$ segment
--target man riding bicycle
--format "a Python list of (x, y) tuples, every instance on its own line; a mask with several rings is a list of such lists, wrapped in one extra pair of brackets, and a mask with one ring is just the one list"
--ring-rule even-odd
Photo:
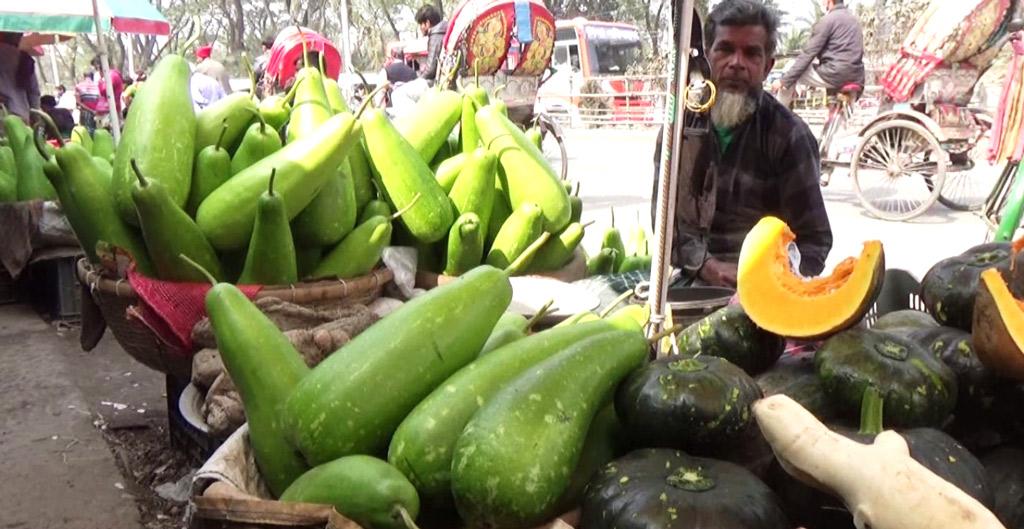
[[(853, 85), (857, 85), (859, 90), (864, 86), (865, 80), (863, 34), (857, 17), (848, 9), (843, 0), (824, 0), (824, 6), (828, 13), (814, 26), (809, 41), (782, 78), (774, 82), (772, 87), (781, 103), (790, 107), (797, 83), (817, 88), (824, 88), (832, 90), (843, 90)], [(811, 64), (815, 58), (819, 59), (817, 65)]]

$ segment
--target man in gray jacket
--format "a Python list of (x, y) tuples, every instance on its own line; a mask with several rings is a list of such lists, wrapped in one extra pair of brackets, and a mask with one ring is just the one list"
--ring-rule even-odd
[[(828, 12), (814, 27), (809, 41), (782, 78), (773, 84), (773, 88), (778, 94), (779, 101), (785, 106), (789, 106), (794, 94), (795, 87), (798, 83), (817, 88), (840, 89), (849, 84), (857, 84), (863, 87), (865, 80), (863, 57), (863, 33), (858, 19), (844, 4), (844, 0), (824, 0), (824, 5)], [(819, 59), (817, 65), (812, 64), (815, 58)]]
[(438, 62), (443, 46), (444, 36), (447, 30), (447, 21), (443, 21), (440, 12), (433, 4), (425, 4), (416, 12), (415, 19), (423, 35), (428, 37), (427, 54), (424, 62), (420, 68), (419, 77), (428, 81), (432, 85), (436, 78)]

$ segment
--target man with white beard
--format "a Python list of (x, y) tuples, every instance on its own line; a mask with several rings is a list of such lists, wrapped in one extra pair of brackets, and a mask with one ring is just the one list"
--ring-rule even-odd
[[(764, 216), (774, 215), (786, 222), (796, 235), (800, 258), (800, 273), (806, 276), (820, 275), (832, 243), (832, 233), (819, 186), (819, 156), (817, 142), (805, 123), (761, 88), (773, 66), (779, 17), (759, 0), (723, 0), (708, 15), (704, 30), (705, 51), (711, 66), (711, 79), (718, 88), (717, 101), (711, 111), (689, 123), (680, 164), (680, 179), (674, 220), (675, 232), (671, 257), (672, 265), (680, 271), (683, 284), (735, 287), (740, 248), (747, 232)], [(660, 134), (655, 155), (656, 167), (660, 162)], [(693, 134), (693, 130), (709, 130), (708, 134)]]

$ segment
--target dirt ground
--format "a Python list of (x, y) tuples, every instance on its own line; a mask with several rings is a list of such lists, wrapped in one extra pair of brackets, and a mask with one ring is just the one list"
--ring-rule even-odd
[(201, 465), (201, 456), (187, 445), (173, 446), (170, 440), (164, 376), (134, 361), (108, 334), (91, 353), (80, 350), (77, 326), (45, 322), (27, 305), (0, 305), (0, 457), (5, 467), (0, 492), (0, 529), (27, 528), (107, 529), (134, 528), (166, 529), (183, 527), (190, 474)]

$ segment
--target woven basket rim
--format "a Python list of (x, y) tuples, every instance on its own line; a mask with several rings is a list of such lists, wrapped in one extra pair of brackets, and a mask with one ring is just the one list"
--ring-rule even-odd
[[(339, 299), (376, 290), (392, 280), (395, 275), (388, 267), (381, 267), (366, 275), (345, 280), (341, 279), (302, 282), (292, 285), (267, 285), (254, 297), (258, 299), (272, 297), (281, 299), (285, 301), (301, 303), (305, 301)], [(94, 290), (124, 298), (137, 298), (138, 296), (127, 279), (113, 279), (105, 277), (93, 268), (86, 258), (80, 258), (76, 266), (78, 279), (83, 284)]]

